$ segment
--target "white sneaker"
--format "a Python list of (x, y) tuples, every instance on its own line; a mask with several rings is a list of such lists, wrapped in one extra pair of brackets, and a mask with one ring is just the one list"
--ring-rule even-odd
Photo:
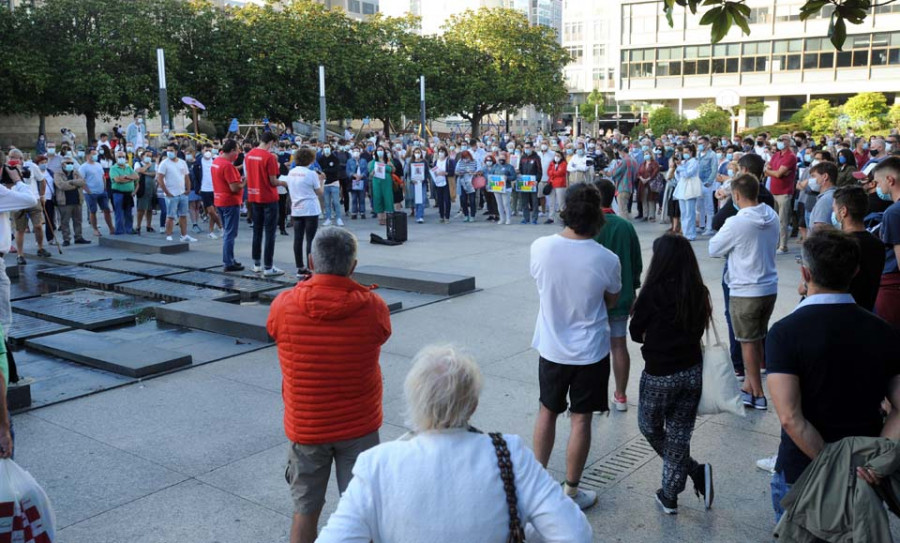
[(424, 220), (420, 218), (421, 219), (416, 219), (416, 222), (420, 224), (424, 223)]
[(777, 458), (777, 454), (770, 457), (761, 459), (756, 462), (756, 467), (761, 470), (774, 474), (775, 472), (775, 466)]
[(579, 488), (575, 496), (569, 496), (581, 510), (585, 510), (595, 505), (598, 500), (598, 496), (596, 492), (591, 490), (583, 490)]
[(264, 276), (271, 277), (279, 276), (284, 274), (285, 272), (282, 270), (278, 268), (273, 266), (272, 268), (266, 269), (263, 273)]
[(331, 226), (332, 224), (332, 223), (331, 219), (326, 219), (323, 225), (324, 226)]
[(506, 220), (504, 224), (506, 225), (510, 225), (511, 223), (511, 221), (510, 220)]
[(259, 273), (263, 272), (263, 268), (262, 266), (258, 264), (254, 264), (251, 268), (251, 271), (254, 273)]
[(174, 241), (173, 236), (169, 235), (170, 236), (166, 236), (166, 240), (169, 241)]
[(183, 242), (189, 242), (189, 243), (198, 241), (197, 239), (192, 237), (189, 235), (185, 235), (180, 237), (180, 241)]
[(214, 232), (210, 232), (208, 235), (209, 238), (214, 240), (218, 239), (218, 237)]
[(628, 396), (624, 396), (620, 399), (614, 392), (613, 404), (613, 408), (614, 407), (616, 411), (622, 412), (626, 412), (628, 410), (627, 397)]
[(344, 221), (343, 223), (342, 219), (338, 218), (336, 222), (336, 225), (342, 227), (344, 226)]

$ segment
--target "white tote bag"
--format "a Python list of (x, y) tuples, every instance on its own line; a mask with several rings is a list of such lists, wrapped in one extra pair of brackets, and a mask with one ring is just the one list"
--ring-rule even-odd
[(739, 416), (745, 416), (745, 411), (740, 395), (740, 390), (738, 382), (734, 374), (728, 347), (721, 342), (715, 323), (711, 321), (711, 325), (715, 341), (713, 345), (708, 329), (706, 333), (706, 339), (703, 349), (702, 391), (697, 415), (713, 415), (726, 412), (735, 414)]
[(678, 200), (689, 200), (701, 197), (702, 193), (701, 180), (697, 175), (683, 180), (678, 183), (674, 191), (673, 197)]

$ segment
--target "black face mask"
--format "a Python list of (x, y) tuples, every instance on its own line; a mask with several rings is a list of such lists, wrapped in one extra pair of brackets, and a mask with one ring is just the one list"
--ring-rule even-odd
[(879, 154), (879, 150), (875, 149), (871, 150), (870, 149), (870, 154), (874, 157), (878, 155)]

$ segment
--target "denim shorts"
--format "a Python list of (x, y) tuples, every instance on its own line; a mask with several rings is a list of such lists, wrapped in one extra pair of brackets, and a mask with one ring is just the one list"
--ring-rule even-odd
[(627, 328), (628, 316), (618, 316), (616, 317), (609, 317), (610, 337), (613, 338), (627, 337)]
[(166, 207), (166, 215), (171, 218), (178, 217), (186, 217), (188, 214), (188, 204), (189, 200), (187, 194), (181, 194), (183, 195), (169, 197), (165, 197)]
[(90, 213), (96, 213), (98, 210), (105, 211), (109, 209), (109, 198), (107, 192), (100, 192), (102, 193), (83, 194)]

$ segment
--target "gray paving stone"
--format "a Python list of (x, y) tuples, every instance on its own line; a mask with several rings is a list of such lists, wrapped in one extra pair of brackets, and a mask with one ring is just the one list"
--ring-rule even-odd
[(105, 292), (89, 289), (76, 289), (12, 302), (13, 312), (28, 315), (82, 329), (93, 330), (133, 323), (140, 316), (148, 313), (154, 304), (125, 295)]
[(100, 370), (36, 351), (24, 349), (14, 353), (20, 374), (33, 380), (31, 384), (32, 404), (34, 408), (61, 402), (119, 386), (135, 381), (132, 378)]
[(86, 264), (86, 267), (126, 273), (152, 278), (157, 278), (184, 272), (186, 268), (156, 264), (124, 259), (119, 259)]
[(272, 282), (233, 276), (205, 271), (189, 271), (182, 273), (165, 277), (161, 280), (193, 285), (239, 293), (242, 300), (248, 301), (255, 300), (260, 293), (281, 288), (281, 284)]
[(26, 341), (27, 347), (110, 372), (138, 378), (192, 364), (190, 355), (165, 349), (156, 344), (151, 347), (144, 341), (120, 341), (106, 334), (82, 330), (71, 331)]
[(434, 272), (430, 272), (383, 266), (368, 265), (359, 267), (354, 271), (353, 278), (363, 284), (377, 284), (383, 287), (418, 292), (436, 294), (453, 295), (475, 290), (475, 278), (471, 277)]
[[(136, 455), (124, 451), (47, 421), (33, 413), (13, 416), (16, 433), (16, 461), (31, 473), (49, 495), (55, 512), (59, 529), (128, 503), (186, 479), (186, 477)], [(69, 541), (65, 536), (60, 541)]]
[[(27, 265), (10, 267), (6, 268), (7, 274), (11, 278), (10, 291), (10, 301), (34, 297), (67, 289), (72, 287), (55, 283), (50, 283), (41, 279), (38, 275), (40, 271), (57, 267), (53, 264), (41, 262), (35, 263), (30, 262)], [(9, 275), (12, 270), (15, 270), (14, 275)]]
[(220, 302), (201, 300), (192, 300), (156, 307), (156, 318), (160, 321), (181, 326), (214, 332), (240, 338), (247, 338), (263, 342), (273, 342), (266, 329), (266, 324), (269, 311), (268, 306), (238, 305), (227, 304)]
[(11, 326), (7, 332), (7, 337), (14, 346), (22, 346), (26, 340), (71, 330), (71, 327), (61, 324), (25, 315), (16, 315)]
[(137, 275), (78, 266), (68, 266), (48, 269), (38, 271), (38, 277), (47, 282), (63, 283), (107, 290), (112, 289), (114, 285), (140, 279)]
[(189, 251), (189, 243), (185, 242), (166, 241), (164, 238), (151, 236), (125, 235), (112, 235), (100, 237), (99, 244), (102, 247), (107, 247), (135, 253), (150, 254), (175, 254)]
[(61, 265), (79, 265), (113, 259), (122, 256), (122, 252), (113, 248), (101, 247), (93, 244), (88, 246), (72, 246), (63, 248), (63, 253), (59, 254), (55, 246), (47, 247), (47, 250), (51, 252), (51, 256), (44, 258), (33, 256), (29, 256), (29, 260), (39, 260), (50, 263)]
[(225, 302), (239, 301), (241, 297), (239, 293), (207, 288), (190, 284), (182, 284), (160, 279), (145, 279), (116, 285), (115, 290), (122, 293), (168, 302), (176, 302), (195, 299), (215, 300)]
[(221, 269), (223, 267), (221, 253), (216, 254), (212, 254), (208, 252), (193, 251), (176, 254), (158, 254), (136, 255), (129, 255), (127, 259), (154, 264), (158, 264), (195, 270)]

